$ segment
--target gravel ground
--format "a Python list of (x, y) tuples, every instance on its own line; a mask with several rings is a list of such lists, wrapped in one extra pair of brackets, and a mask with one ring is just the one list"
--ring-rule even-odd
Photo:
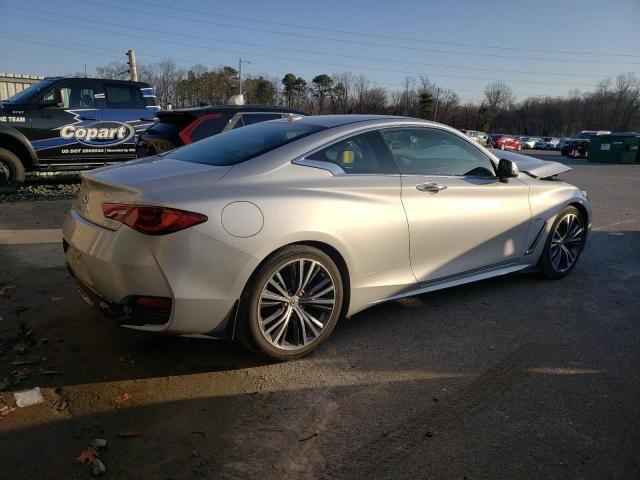
[[(640, 479), (640, 321), (640, 189), (640, 165), (598, 165), (575, 159), (565, 179), (588, 191), (594, 208), (594, 231), (576, 269), (562, 281), (547, 281), (534, 274), (512, 275), (379, 305), (339, 323), (330, 339), (312, 355), (299, 361), (277, 364), (264, 362), (233, 343), (153, 335), (118, 328), (82, 301), (65, 267), (60, 238), (55, 238), (71, 200), (7, 203), (0, 205), (0, 240), (22, 232), (23, 241), (0, 246), (0, 479), (92, 478), (89, 466), (73, 462), (97, 437), (110, 441), (98, 454), (107, 469), (104, 479), (230, 479), (299, 480), (310, 479), (524, 479), (583, 480)], [(13, 393), (39, 386), (44, 403), (18, 408)], [(543, 159), (561, 159), (552, 153), (533, 153)]]
[(9, 194), (0, 194), (0, 203), (43, 200), (61, 200), (74, 198), (78, 191), (80, 183), (78, 176), (72, 176), (68, 177), (42, 180), (44, 179), (28, 180), (17, 192)]

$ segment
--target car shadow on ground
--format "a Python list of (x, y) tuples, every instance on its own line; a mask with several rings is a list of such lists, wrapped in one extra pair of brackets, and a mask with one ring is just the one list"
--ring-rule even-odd
[[(272, 363), (242, 348), (237, 342), (187, 338), (140, 332), (118, 327), (80, 299), (76, 286), (62, 265), (30, 271), (14, 281), (12, 287), (0, 300), (0, 380), (18, 373), (18, 381), (9, 391), (38, 386), (43, 387), (185, 375), (256, 368)], [(536, 306), (579, 301), (583, 295), (601, 295), (598, 279), (611, 274), (604, 271), (614, 269), (619, 276), (623, 270), (630, 276), (640, 265), (637, 260), (620, 260), (638, 245), (640, 232), (594, 232), (574, 272), (562, 281), (545, 281), (536, 273), (520, 273), (429, 293), (375, 306), (339, 323), (331, 338), (311, 358), (317, 361), (324, 358), (328, 361), (348, 359), (353, 346), (375, 345), (382, 355), (392, 357), (397, 348), (403, 349), (401, 339), (405, 337), (419, 343), (456, 334), (455, 326), (475, 316), (479, 322), (500, 322), (505, 330), (518, 325), (520, 315), (536, 318)], [(358, 357), (351, 368), (369, 369), (370, 359)], [(28, 289), (37, 276), (40, 280), (38, 290)], [(6, 259), (15, 263), (19, 256)], [(410, 363), (412, 359), (410, 352), (405, 360)], [(513, 319), (508, 312), (517, 313)]]

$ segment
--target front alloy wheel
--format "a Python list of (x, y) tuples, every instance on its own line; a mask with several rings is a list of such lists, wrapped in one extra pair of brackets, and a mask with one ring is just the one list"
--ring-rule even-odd
[(317, 347), (332, 331), (341, 313), (343, 296), (341, 275), (332, 259), (323, 252), (315, 248), (302, 245), (293, 245), (275, 253), (256, 273), (245, 291), (241, 303), (239, 326), (240, 339), (246, 346), (260, 354), (276, 360), (287, 360), (302, 357)]
[(567, 275), (574, 267), (581, 253), (585, 243), (586, 237), (586, 228), (583, 217), (577, 209), (573, 207), (568, 207), (558, 218), (555, 223), (545, 246), (545, 249), (541, 258), (541, 267), (546, 276), (553, 279), (561, 278)]

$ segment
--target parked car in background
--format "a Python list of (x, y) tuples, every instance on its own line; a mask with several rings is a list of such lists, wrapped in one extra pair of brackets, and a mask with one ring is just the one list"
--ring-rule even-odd
[(151, 332), (237, 337), (251, 351), (278, 361), (304, 357), (327, 339), (338, 321), (379, 303), (536, 267), (550, 280), (568, 276), (578, 261), (591, 227), (591, 209), (585, 191), (554, 178), (571, 167), (506, 152), (492, 153), (451, 127), (417, 119), (364, 115), (323, 115), (265, 122), (219, 134), (168, 153), (151, 162), (134, 162), (83, 174), (79, 195), (63, 225), (63, 245), (69, 269), (90, 302), (124, 327)]
[(493, 134), (488, 138), (487, 145), (492, 148), (503, 150), (521, 150), (522, 146), (521, 142), (517, 140), (514, 136), (501, 134)]
[(554, 149), (557, 144), (559, 143), (559, 139), (554, 137), (544, 137), (537, 140), (534, 145), (534, 149), (538, 149), (549, 150)]
[(535, 144), (539, 139), (538, 137), (532, 137), (522, 136), (524, 137), (520, 137), (519, 141), (521, 142), (523, 150), (524, 149), (533, 149)]
[(560, 137), (558, 142), (555, 147), (555, 150), (561, 150), (563, 146), (565, 146), (570, 138), (571, 137)]
[(0, 102), (0, 193), (14, 191), (22, 184), (28, 174), (71, 172), (97, 167), (105, 164), (126, 161), (135, 158), (136, 135), (152, 123), (158, 109), (154, 90), (149, 83), (106, 79), (65, 77), (49, 77), (34, 84), (5, 101)]
[(590, 142), (590, 139), (595, 136), (611, 134), (611, 131), (605, 130), (600, 130), (596, 131), (590, 130), (584, 130), (570, 138), (566, 139), (560, 151), (563, 156), (569, 156), (575, 158), (582, 158), (586, 157)]
[(486, 132), (477, 131), (473, 130), (461, 129), (460, 131), (464, 133), (469, 137), (481, 145), (486, 145), (487, 140), (488, 136), (487, 136)]
[(189, 108), (158, 112), (156, 116), (158, 120), (142, 134), (137, 137), (136, 154), (138, 158), (163, 153), (173, 149), (222, 132), (269, 120), (280, 119), (290, 114), (297, 115), (307, 115), (303, 111), (282, 107), (258, 105), (220, 105)]

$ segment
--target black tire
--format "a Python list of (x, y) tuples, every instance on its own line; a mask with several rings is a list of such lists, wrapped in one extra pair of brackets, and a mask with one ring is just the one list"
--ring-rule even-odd
[[(244, 346), (259, 355), (277, 361), (285, 361), (298, 359), (307, 355), (316, 348), (330, 336), (341, 314), (344, 297), (344, 289), (341, 273), (332, 259), (322, 251), (314, 247), (303, 245), (292, 245), (282, 248), (274, 253), (256, 270), (247, 284), (241, 297), (237, 318), (238, 338)], [(314, 340), (303, 346), (293, 349), (278, 348), (268, 341), (260, 327), (260, 306), (261, 296), (268, 282), (274, 274), (293, 262), (301, 259), (314, 261), (320, 264), (329, 275), (334, 284), (333, 297), (333, 310), (324, 317), (324, 326)], [(294, 313), (299, 323), (304, 323), (298, 315)], [(296, 336), (300, 334), (300, 328), (291, 324), (298, 332)], [(287, 327), (285, 336), (290, 333)]]
[(19, 158), (12, 152), (4, 148), (0, 148), (0, 194), (15, 192), (24, 182), (25, 178), (25, 170), (23, 165)]
[[(542, 273), (546, 278), (554, 280), (562, 278), (569, 274), (573, 269), (577, 263), (584, 247), (586, 241), (587, 225), (587, 220), (577, 208), (569, 206), (558, 215), (551, 229), (545, 244), (544, 249), (539, 261), (538, 266)], [(558, 227), (569, 215), (574, 215), (580, 220), (582, 229), (582, 235), (580, 243), (576, 245), (575, 254), (575, 259), (571, 265), (565, 270), (560, 271), (554, 267), (552, 259), (552, 242), (554, 233)]]

